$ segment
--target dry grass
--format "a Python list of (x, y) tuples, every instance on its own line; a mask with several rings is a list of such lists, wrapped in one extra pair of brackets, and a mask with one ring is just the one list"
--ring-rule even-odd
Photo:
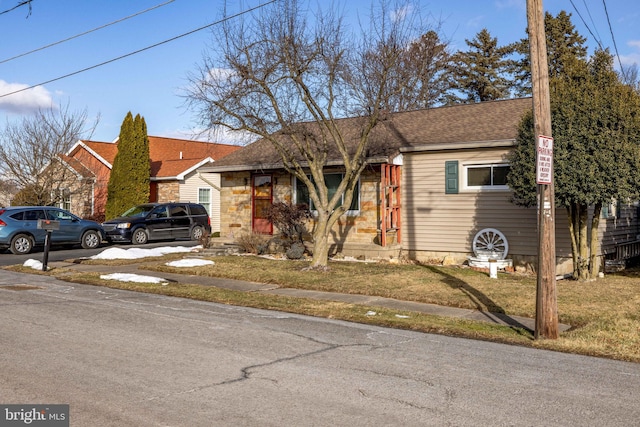
[[(70, 277), (68, 271), (51, 271), (65, 279), (105, 286), (171, 295), (216, 302), (285, 311), (324, 317), (480, 339), (616, 359), (640, 362), (640, 273), (635, 272), (613, 275), (587, 283), (564, 280), (557, 283), (559, 321), (572, 325), (572, 329), (562, 334), (558, 340), (534, 340), (529, 331), (482, 323), (411, 313), (409, 319), (398, 318), (395, 311), (349, 304), (226, 290), (208, 286), (173, 284), (165, 286), (100, 280), (97, 274), (76, 274)], [(284, 287), (388, 297), (398, 299), (503, 313), (534, 318), (535, 314), (536, 277), (501, 273), (497, 279), (490, 279), (487, 274), (466, 268), (408, 264), (402, 265), (383, 263), (332, 262), (329, 272), (302, 271), (307, 265), (305, 261), (275, 260), (252, 256), (214, 257), (215, 265), (188, 269), (165, 266), (166, 258), (148, 260), (144, 267), (156, 271), (226, 278), (274, 284)], [(365, 315), (369, 308), (379, 313), (374, 317)], [(109, 267), (119, 264), (111, 261)]]

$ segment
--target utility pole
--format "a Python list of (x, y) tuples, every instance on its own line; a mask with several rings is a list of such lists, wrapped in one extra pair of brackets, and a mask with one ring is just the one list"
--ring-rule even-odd
[(558, 339), (558, 321), (556, 287), (555, 215), (553, 172), (553, 145), (551, 119), (548, 67), (542, 0), (527, 0), (528, 33), (530, 48), (533, 103), (537, 172), (538, 210), (538, 259), (536, 305), (535, 339), (545, 338)]

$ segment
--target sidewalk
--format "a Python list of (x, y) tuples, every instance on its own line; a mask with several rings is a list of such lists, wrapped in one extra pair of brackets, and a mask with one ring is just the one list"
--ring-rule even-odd
[[(528, 329), (533, 332), (535, 328), (535, 319), (481, 311), (428, 304), (367, 295), (346, 294), (287, 288), (283, 288), (276, 285), (242, 281), (230, 279), (150, 271), (139, 269), (137, 264), (118, 266), (118, 273), (129, 273), (161, 278), (170, 282), (195, 284), (248, 292), (258, 292), (268, 294), (348, 303), (406, 311), (410, 311), (446, 317), (455, 317), (468, 320), (488, 322), (502, 325)], [(64, 268), (79, 272), (91, 272), (108, 274), (113, 273), (109, 266), (81, 264), (69, 262), (55, 262), (49, 263), (49, 267)], [(569, 329), (569, 325), (559, 323), (559, 330), (563, 332)]]

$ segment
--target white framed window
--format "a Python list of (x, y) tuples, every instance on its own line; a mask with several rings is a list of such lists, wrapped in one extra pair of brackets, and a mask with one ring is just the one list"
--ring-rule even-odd
[(210, 218), (211, 216), (211, 209), (212, 211), (211, 202), (212, 204), (211, 195), (211, 188), (205, 188), (207, 187), (203, 188), (198, 188), (198, 203), (202, 205), (203, 205), (206, 210)]
[(510, 169), (510, 165), (506, 163), (477, 163), (473, 164), (463, 164), (463, 188), (470, 190), (508, 190), (507, 180), (507, 176)]
[(52, 194), (52, 199), (55, 200), (55, 206), (65, 210), (70, 211), (71, 209), (71, 191), (67, 188), (62, 188), (53, 191), (55, 192)]
[[(296, 204), (307, 204), (312, 212), (317, 211), (310, 198), (308, 189), (304, 183), (295, 178), (294, 179), (294, 199)], [(328, 196), (330, 200), (336, 192), (339, 185), (343, 178), (343, 173), (328, 173), (323, 175), (328, 189)], [(354, 190), (353, 198), (350, 206), (346, 213), (347, 215), (352, 216), (359, 214), (360, 206), (360, 182), (358, 181)], [(342, 200), (344, 200), (344, 196), (343, 194)]]

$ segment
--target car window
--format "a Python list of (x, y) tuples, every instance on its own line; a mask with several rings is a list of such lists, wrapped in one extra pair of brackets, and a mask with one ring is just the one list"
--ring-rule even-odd
[[(40, 210), (28, 210), (21, 213), (24, 217), (20, 218), (28, 221), (34, 221), (45, 218), (45, 214), (44, 211)], [(17, 219), (19, 218), (17, 218), (12, 215), (12, 218)]]
[(22, 221), (24, 218), (24, 213), (22, 212), (17, 212), (9, 216), (11, 217), (11, 218), (18, 221)]
[(170, 216), (173, 217), (179, 217), (188, 216), (188, 213), (186, 209), (186, 206), (182, 205), (172, 205), (170, 209)]
[(191, 212), (192, 215), (203, 215), (207, 214), (206, 210), (203, 206), (195, 204), (193, 205), (189, 205)]
[(164, 218), (168, 217), (166, 206), (157, 206), (152, 210), (151, 215), (152, 217), (159, 218)]
[(67, 221), (74, 220), (76, 217), (69, 213), (64, 211), (58, 210), (47, 210), (47, 218), (51, 220), (65, 220)]
[(135, 206), (131, 208), (121, 215), (124, 217), (144, 217), (148, 214), (154, 209), (154, 205), (138, 205), (140, 206)]

